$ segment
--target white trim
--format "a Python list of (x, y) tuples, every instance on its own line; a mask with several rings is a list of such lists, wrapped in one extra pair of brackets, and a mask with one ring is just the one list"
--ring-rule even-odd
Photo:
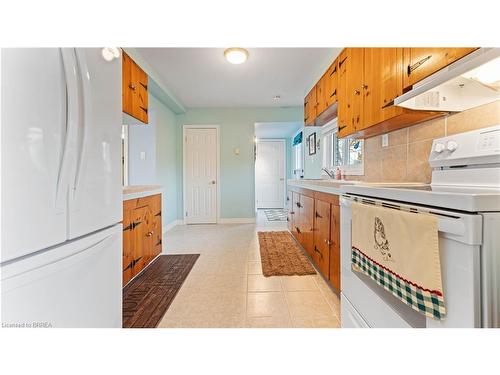
[(173, 221), (165, 225), (162, 229), (162, 233), (165, 233), (175, 227), (176, 226), (185, 224), (184, 223), (184, 221), (180, 219), (176, 219), (178, 220), (173, 220)]
[[(283, 174), (284, 172), (283, 181), (283, 207), (281, 208), (286, 208), (287, 185), (286, 183), (287, 175), (286, 160), (287, 162), (286, 139), (280, 138), (258, 138), (256, 143), (269, 142), (279, 142), (283, 144)], [(257, 172), (255, 168), (256, 160), (254, 160), (254, 207), (257, 211), (257, 199), (256, 182), (257, 178), (256, 174)], [(257, 144), (256, 146), (256, 153), (257, 151)]]
[(186, 214), (186, 203), (185, 199), (186, 195), (186, 187), (185, 178), (186, 166), (185, 161), (186, 157), (185, 152), (186, 151), (184, 146), (185, 142), (186, 133), (186, 129), (216, 129), (217, 149), (217, 187), (217, 191), (216, 218), (216, 223), (219, 223), (220, 219), (220, 201), (221, 203), (220, 188), (221, 183), (220, 174), (220, 125), (183, 125), (182, 141), (181, 142), (182, 146), (183, 179), (183, 216), (183, 222), (186, 223), (187, 222), (185, 212)]
[(218, 224), (240, 224), (255, 223), (257, 219), (253, 218), (220, 218), (218, 222)]

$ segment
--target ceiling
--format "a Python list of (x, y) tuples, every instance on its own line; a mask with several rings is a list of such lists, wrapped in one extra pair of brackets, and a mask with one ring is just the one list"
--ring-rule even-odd
[(302, 128), (303, 124), (302, 122), (262, 122), (258, 123), (255, 123), (255, 134), (256, 138), (290, 138), (295, 135), (296, 132)]
[[(136, 49), (158, 74), (174, 96), (187, 108), (200, 107), (281, 107), (302, 105), (304, 96), (340, 51), (340, 48), (248, 48), (249, 58), (246, 63), (239, 65), (230, 64), (223, 56), (224, 48), (138, 48)], [(277, 101), (272, 99), (276, 94), (282, 98)]]

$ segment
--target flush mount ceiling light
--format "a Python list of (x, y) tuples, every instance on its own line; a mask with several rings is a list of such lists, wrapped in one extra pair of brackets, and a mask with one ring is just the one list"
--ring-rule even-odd
[(118, 48), (114, 47), (104, 47), (101, 52), (104, 59), (104, 60), (108, 61), (112, 61), (114, 59), (119, 57), (120, 56), (120, 52)]
[(249, 54), (247, 50), (243, 48), (229, 48), (224, 51), (224, 55), (228, 62), (232, 63), (233, 64), (241, 64), (245, 62), (248, 58)]

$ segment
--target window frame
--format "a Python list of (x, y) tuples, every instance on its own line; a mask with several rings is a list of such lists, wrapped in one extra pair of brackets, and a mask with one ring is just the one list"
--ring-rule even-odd
[[(336, 119), (325, 125), (322, 129), (323, 156), (322, 167), (332, 171), (339, 167), (343, 175), (354, 176), (360, 176), (364, 175), (364, 162), (365, 158), (364, 151), (364, 141), (361, 139), (361, 148), (362, 160), (360, 164), (354, 165), (347, 164), (337, 165), (335, 162), (335, 156), (336, 134), (338, 129), (337, 125), (337, 121)], [(344, 138), (345, 140), (341, 153), (345, 162), (349, 160), (349, 140), (352, 138)], [(328, 177), (327, 173), (322, 170), (322, 177)]]

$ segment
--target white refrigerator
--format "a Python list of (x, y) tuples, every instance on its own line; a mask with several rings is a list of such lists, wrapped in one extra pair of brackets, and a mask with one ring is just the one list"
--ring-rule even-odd
[(1, 49), (1, 256), (0, 260), (1, 294), (1, 319), (3, 327), (121, 327), (122, 302), (121, 277), (122, 230), (121, 141), (122, 86), (121, 57), (104, 59), (101, 48), (29, 48), (29, 49)]

